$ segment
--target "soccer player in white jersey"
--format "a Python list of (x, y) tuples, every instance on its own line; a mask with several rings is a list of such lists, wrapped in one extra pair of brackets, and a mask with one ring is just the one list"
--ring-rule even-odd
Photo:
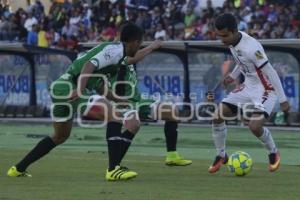
[(290, 107), (286, 97), (284, 91), (277, 73), (269, 62), (264, 50), (261, 44), (257, 40), (245, 33), (237, 30), (237, 25), (235, 17), (232, 14), (226, 13), (218, 16), (215, 22), (216, 33), (221, 40), (223, 44), (229, 47), (236, 64), (236, 66), (230, 74), (224, 78), (223, 83), (225, 86), (232, 82), (242, 73), (245, 78), (244, 83), (239, 86), (234, 90), (225, 98), (221, 102), (212, 123), (212, 133), (215, 146), (217, 150), (217, 155), (213, 163), (209, 168), (209, 173), (214, 173), (218, 171), (222, 165), (227, 163), (228, 159), (225, 149), (225, 142), (227, 131), (225, 120), (229, 117), (235, 116), (238, 112), (243, 110), (247, 104), (252, 104), (254, 108), (249, 121), (249, 128), (254, 135), (262, 142), (268, 151), (269, 157), (269, 172), (275, 171), (279, 168), (280, 160), (279, 152), (270, 132), (268, 128), (264, 127), (264, 123), (270, 115), (275, 104), (278, 98), (282, 112), (288, 112)]

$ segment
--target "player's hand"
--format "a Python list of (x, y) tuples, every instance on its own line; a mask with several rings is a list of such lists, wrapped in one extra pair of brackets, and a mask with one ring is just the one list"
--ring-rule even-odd
[(69, 102), (75, 101), (75, 100), (79, 98), (79, 95), (77, 89), (75, 90), (73, 90), (69, 98)]
[(154, 50), (155, 50), (161, 47), (162, 43), (162, 41), (158, 40), (156, 40), (149, 45), (153, 51)]
[(286, 101), (281, 103), (280, 104), (281, 110), (283, 111), (284, 115), (284, 119), (286, 123), (286, 125), (290, 126), (288, 125), (290, 125), (289, 116), (290, 105), (289, 105), (288, 101)]
[(227, 76), (223, 79), (223, 85), (226, 87), (230, 84), (234, 82), (234, 79), (230, 76), (229, 75)]
[(281, 110), (285, 113), (288, 113), (290, 109), (290, 106), (288, 101), (287, 101), (280, 103)]
[(208, 91), (206, 94), (207, 103), (208, 102), (214, 102), (215, 98), (214, 92), (212, 91)]

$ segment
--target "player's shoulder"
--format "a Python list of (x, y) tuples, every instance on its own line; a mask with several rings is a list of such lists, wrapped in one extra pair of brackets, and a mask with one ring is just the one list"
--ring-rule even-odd
[(241, 50), (246, 57), (251, 57), (251, 58), (255, 55), (256, 58), (259, 59), (263, 57), (264, 57), (264, 49), (260, 42), (253, 37), (244, 32), (240, 32), (242, 35), (241, 46)]
[(97, 51), (92, 58), (92, 59), (97, 60), (100, 62), (108, 64), (115, 64), (119, 63), (121, 59), (125, 56), (124, 47), (122, 43), (118, 42), (106, 42), (99, 45), (98, 44)]
[(110, 54), (123, 54), (124, 52), (124, 47), (122, 43), (118, 42), (105, 42), (99, 45), (99, 52), (104, 52)]
[(259, 41), (246, 33), (242, 32), (241, 32), (244, 38), (244, 41), (242, 45), (243, 49), (243, 52), (245, 56), (246, 57), (253, 61), (259, 66), (263, 63), (260, 62), (266, 62), (268, 59), (263, 47)]
[(240, 32), (242, 35), (242, 46), (244, 51), (248, 53), (256, 52), (258, 50), (263, 50), (263, 48), (261, 44), (258, 40), (244, 32), (240, 31)]

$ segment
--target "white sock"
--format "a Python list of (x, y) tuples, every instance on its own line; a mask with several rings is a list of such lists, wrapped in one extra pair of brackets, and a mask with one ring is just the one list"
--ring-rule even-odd
[(220, 157), (225, 157), (225, 143), (227, 131), (227, 128), (225, 122), (224, 122), (220, 124), (213, 124), (212, 127), (212, 134), (214, 142), (218, 155), (222, 156)]
[(275, 153), (277, 152), (277, 148), (275, 144), (270, 131), (265, 127), (263, 127), (263, 131), (264, 129), (262, 136), (258, 137), (259, 141), (260, 139), (261, 141), (269, 152), (271, 153)]

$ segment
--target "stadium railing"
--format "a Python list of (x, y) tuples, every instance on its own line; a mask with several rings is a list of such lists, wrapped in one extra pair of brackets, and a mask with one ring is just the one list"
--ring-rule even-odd
[[(216, 100), (220, 101), (226, 92), (219, 82), (224, 74), (228, 72), (234, 65), (229, 50), (218, 41), (165, 41), (161, 48), (147, 57), (141, 62), (137, 64), (136, 69), (139, 81), (139, 87), (143, 94), (148, 94), (152, 95), (159, 94), (163, 99), (171, 98), (175, 98), (177, 102), (183, 102), (188, 103), (181, 107), (185, 114), (190, 112), (191, 108), (188, 104), (195, 105), (200, 102), (205, 101), (205, 93), (209, 90), (215, 90), (216, 94)], [(43, 109), (46, 111), (32, 116), (48, 116), (51, 101), (49, 96), (48, 89), (52, 81), (59, 77), (65, 70), (70, 63), (77, 57), (77, 53), (73, 52), (55, 49), (36, 47), (23, 44), (0, 44), (0, 117), (7, 116), (3, 113), (8, 113), (8, 106), (19, 107), (12, 110), (16, 112), (25, 112), (24, 115), (16, 113), (8, 116), (27, 116), (24, 107), (30, 106)], [(279, 40), (260, 40), (266, 51), (270, 61), (278, 72), (289, 100), (292, 106), (291, 125), (298, 125), (300, 122), (300, 90), (299, 86), (300, 80), (300, 39), (283, 39)], [(81, 53), (97, 45), (99, 43), (81, 43)], [(274, 114), (271, 119), (273, 123), (277, 117), (276, 112), (280, 110), (277, 104)], [(142, 45), (148, 45), (147, 41)], [(20, 88), (24, 88), (23, 92)]]

